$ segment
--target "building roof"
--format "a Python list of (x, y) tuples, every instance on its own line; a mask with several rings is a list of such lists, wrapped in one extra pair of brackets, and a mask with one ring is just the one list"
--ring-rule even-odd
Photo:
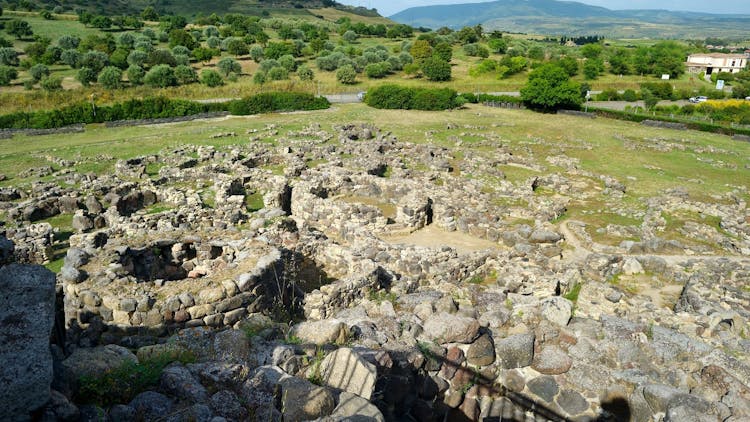
[(694, 54), (690, 54), (689, 57), (699, 57), (722, 58), (726, 58), (745, 59), (748, 57), (744, 54), (740, 54), (718, 53), (696, 53)]

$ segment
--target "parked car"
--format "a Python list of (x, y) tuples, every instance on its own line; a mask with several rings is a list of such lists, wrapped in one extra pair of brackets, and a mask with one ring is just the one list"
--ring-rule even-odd
[(750, 96), (746, 97), (745, 96), (745, 100), (750, 101)]
[(690, 97), (688, 101), (692, 103), (699, 103), (707, 101), (709, 99), (705, 96), (700, 96), (696, 97)]

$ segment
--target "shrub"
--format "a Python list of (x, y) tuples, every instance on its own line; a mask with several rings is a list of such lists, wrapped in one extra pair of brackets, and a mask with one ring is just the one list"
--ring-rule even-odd
[(438, 57), (434, 56), (425, 60), (422, 64), (422, 72), (429, 80), (436, 81), (447, 81), (451, 79), (451, 67), (450, 63), (444, 61)]
[(175, 85), (176, 81), (173, 69), (169, 66), (165, 64), (155, 66), (146, 73), (144, 79), (144, 83), (152, 87), (158, 87), (162, 88)]
[(365, 74), (370, 78), (376, 78), (376, 79), (385, 77), (390, 71), (391, 67), (388, 62), (382, 62), (378, 63), (374, 63), (368, 64), (365, 68)]
[(139, 85), (143, 84), (144, 77), (146, 72), (141, 66), (135, 65), (131, 65), (127, 70), (128, 79), (132, 85)]
[(0, 50), (0, 64), (10, 66), (16, 66), (19, 64), (18, 53), (16, 50), (10, 47), (2, 47)]
[(76, 36), (72, 35), (62, 35), (57, 41), (58, 46), (65, 50), (66, 49), (73, 49), (77, 48), (80, 43), (80, 38)]
[(108, 66), (101, 71), (98, 76), (98, 83), (102, 85), (105, 89), (116, 89), (121, 86), (122, 78), (122, 70), (116, 67), (112, 66)]
[(194, 83), (198, 80), (198, 76), (196, 70), (190, 66), (186, 65), (178, 65), (174, 70), (174, 74), (178, 84), (183, 85)]
[(253, 83), (254, 83), (258, 85), (262, 85), (266, 83), (267, 81), (267, 76), (265, 72), (259, 71), (260, 72), (256, 72), (253, 76)]
[(46, 65), (42, 64), (36, 64), (29, 69), (29, 72), (34, 81), (40, 81), (44, 77), (50, 75), (50, 70)]
[(241, 73), (241, 67), (239, 62), (233, 58), (229, 57), (224, 57), (218, 62), (217, 66), (219, 70), (225, 77), (230, 75), (232, 73)]
[(315, 76), (313, 71), (310, 67), (306, 65), (303, 65), (298, 68), (297, 73), (299, 78), (303, 81), (311, 81), (313, 80)]
[(13, 80), (17, 78), (18, 74), (17, 70), (15, 68), (8, 66), (0, 66), (0, 86), (8, 86)]
[(222, 76), (217, 72), (213, 70), (209, 69), (204, 69), (201, 73), (200, 79), (202, 84), (211, 87), (215, 87), (223, 85), (224, 82)]
[(292, 72), (296, 70), (297, 64), (293, 56), (291, 55), (283, 55), (285, 56), (281, 56), (278, 60), (279, 65), (284, 68), (289, 72)]
[(385, 84), (369, 90), (365, 99), (365, 103), (372, 107), (383, 109), (408, 109), (431, 110), (443, 110), (456, 107), (458, 105), (457, 94), (454, 90), (443, 88), (414, 88), (406, 87), (390, 84)]
[(328, 108), (331, 104), (323, 97), (316, 97), (310, 94), (305, 93), (287, 92), (273, 92), (269, 93), (263, 93), (239, 100), (230, 102), (228, 109), (231, 114), (236, 115), (245, 115), (271, 112), (301, 110), (315, 110)]
[(484, 46), (480, 44), (474, 43), (470, 43), (472, 44), (467, 44), (463, 46), (464, 51), (467, 56), (476, 57), (480, 57), (485, 58), (489, 57), (489, 50)]
[(356, 77), (357, 73), (353, 66), (349, 65), (343, 65), (336, 73), (336, 77), (339, 82), (343, 84), (356, 84)]
[(275, 81), (281, 80), (288, 79), (289, 75), (288, 71), (284, 67), (278, 66), (273, 68), (268, 71), (267, 76), (270, 80)]
[(91, 50), (93, 51), (88, 51), (82, 55), (80, 63), (81, 67), (87, 67), (92, 69), (97, 73), (103, 69), (109, 62), (108, 55), (100, 51)]
[(148, 53), (148, 57), (147, 61), (151, 66), (162, 65), (176, 66), (176, 61), (174, 56), (170, 50), (161, 48), (158, 48)]
[(40, 82), (40, 86), (43, 90), (48, 91), (57, 91), (62, 90), (62, 78), (58, 76), (47, 76), (42, 78)]
[(632, 89), (628, 89), (623, 92), (622, 96), (622, 100), (629, 102), (633, 102), (637, 101), (638, 97), (636, 92)]
[(97, 80), (97, 73), (92, 69), (87, 67), (83, 67), (78, 70), (76, 75), (76, 79), (84, 86), (88, 86), (92, 82)]

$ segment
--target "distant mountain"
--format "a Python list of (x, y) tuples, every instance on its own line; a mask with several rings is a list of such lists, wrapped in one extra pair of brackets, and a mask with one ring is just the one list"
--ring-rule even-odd
[(482, 24), (486, 29), (545, 34), (568, 34), (572, 35), (591, 34), (625, 37), (650, 37), (673, 38), (742, 35), (750, 35), (750, 15), (716, 15), (701, 13), (658, 10), (615, 10), (569, 1), (547, 0), (499, 0), (492, 2), (428, 6), (409, 8), (390, 17), (394, 21), (418, 27), (438, 28), (442, 27), (457, 28)]

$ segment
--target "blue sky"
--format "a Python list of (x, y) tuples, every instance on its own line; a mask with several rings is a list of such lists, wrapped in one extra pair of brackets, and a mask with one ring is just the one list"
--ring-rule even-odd
[[(715, 3), (704, 0), (577, 0), (583, 3), (605, 7), (613, 10), (622, 9), (661, 9), (690, 11), (731, 14), (750, 14), (750, 0), (723, 0)], [(438, 4), (473, 3), (492, 0), (384, 0), (339, 0), (340, 3), (377, 9), (381, 15), (389, 16), (409, 7), (433, 5)]]

